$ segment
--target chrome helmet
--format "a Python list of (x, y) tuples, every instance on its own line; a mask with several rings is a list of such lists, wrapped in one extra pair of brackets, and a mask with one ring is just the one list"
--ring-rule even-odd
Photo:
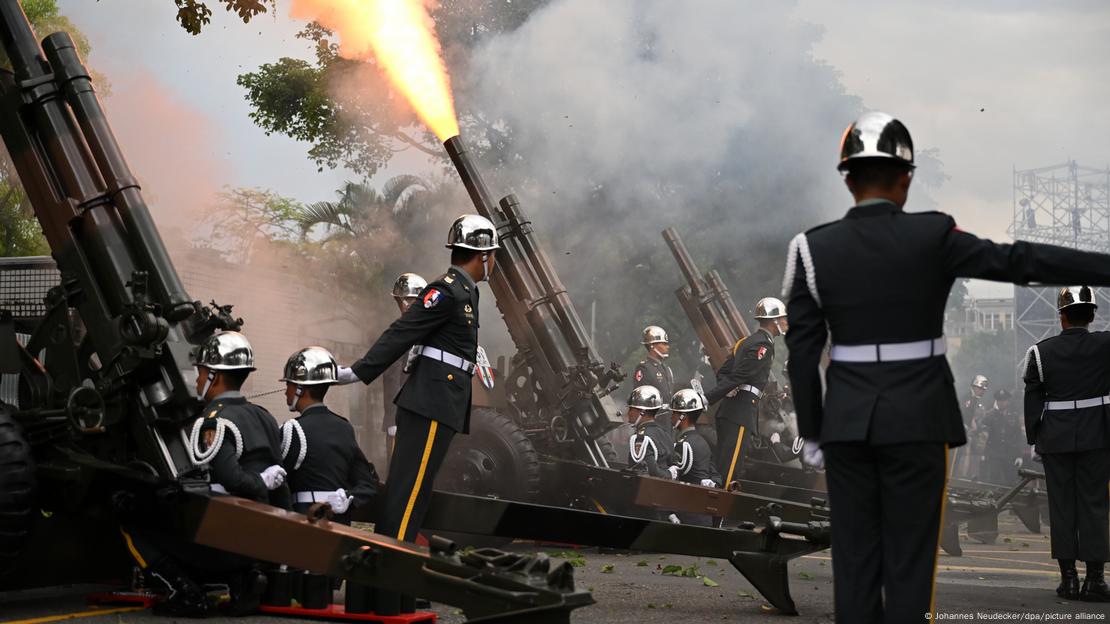
[(663, 407), (663, 402), (661, 392), (653, 386), (649, 385), (641, 385), (634, 389), (628, 402), (629, 408), (637, 408), (643, 410), (656, 410)]
[(396, 280), (392, 289), (392, 296), (397, 299), (413, 298), (418, 297), (427, 285), (426, 279), (414, 273), (402, 273)]
[(876, 111), (864, 113), (846, 129), (841, 142), (841, 154), (838, 169), (843, 171), (848, 168), (851, 161), (863, 159), (891, 159), (914, 168), (913, 143), (909, 132), (901, 122), (888, 114)]
[(453, 222), (448, 235), (447, 247), (466, 249), (483, 252), (493, 251), (499, 248), (498, 235), (494, 224), (489, 220), (479, 215), (467, 214), (459, 217)]
[(989, 381), (987, 377), (981, 374), (975, 376), (972, 382), (971, 386), (981, 388), (985, 390), (989, 388)]
[(672, 398), (670, 404), (671, 411), (681, 413), (701, 411), (705, 409), (705, 405), (702, 397), (699, 393), (692, 389), (683, 389), (676, 392)]
[(668, 336), (664, 329), (658, 326), (651, 325), (646, 327), (643, 331), (642, 338), (642, 344), (646, 346), (657, 343), (669, 343)]
[(245, 370), (250, 371), (255, 370), (253, 350), (248, 340), (243, 334), (233, 331), (224, 331), (212, 335), (194, 350), (194, 365), (205, 367), (213, 371)]
[(1072, 286), (1060, 288), (1057, 301), (1058, 311), (1062, 311), (1066, 308), (1079, 305), (1089, 305), (1097, 309), (1095, 294), (1092, 288), (1085, 286)]
[(292, 383), (303, 386), (333, 384), (338, 382), (338, 364), (335, 358), (327, 349), (316, 346), (310, 346), (295, 352), (287, 361), (283, 370), (283, 376), (280, 381)]
[(773, 297), (766, 297), (759, 300), (756, 304), (754, 319), (774, 319), (786, 317), (786, 306), (780, 299)]

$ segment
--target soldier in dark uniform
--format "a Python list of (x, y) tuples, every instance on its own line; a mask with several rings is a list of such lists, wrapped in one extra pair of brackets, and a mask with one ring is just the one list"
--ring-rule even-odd
[[(404, 385), (407, 375), (404, 371), (404, 360), (400, 359), (395, 362), (382, 374), (384, 413), (381, 427), (386, 445), (386, 457), (387, 461), (391, 460), (396, 433), (396, 406), (393, 401)], [(404, 273), (397, 278), (392, 289), (392, 295), (395, 300), (402, 316), (413, 303), (419, 300), (419, 296), (427, 286), (426, 279), (414, 273)]]
[[(641, 343), (647, 351), (647, 357), (640, 361), (633, 373), (633, 383), (637, 386), (644, 384), (650, 384), (660, 392), (662, 397), (671, 397), (674, 390), (674, 375), (670, 367), (664, 362), (669, 356), (669, 342), (667, 334), (661, 327), (652, 325), (647, 327), (643, 330)], [(670, 434), (669, 425), (669, 418), (660, 412), (657, 416), (657, 421), (663, 430)], [(667, 446), (673, 446), (673, 439)]]
[(395, 400), (397, 425), (396, 447), (390, 463), (387, 482), (381, 497), (376, 532), (406, 541), (414, 540), (424, 518), (435, 477), (456, 432), (467, 433), (471, 407), (471, 380), (476, 364), (479, 302), (478, 283), (488, 278), (498, 246), (496, 230), (490, 221), (478, 215), (463, 215), (452, 224), (448, 237), (452, 266), (421, 293), (419, 302), (412, 306), (384, 332), (363, 358), (339, 372), (339, 383), (371, 382), (407, 352), (410, 360), (410, 374)]
[(986, 444), (982, 480), (988, 483), (1010, 485), (1017, 481), (1017, 471), (1024, 463), (1023, 453), (1025, 449), (1021, 428), (1020, 417), (1011, 405), (1011, 393), (1005, 389), (1000, 389), (995, 394), (994, 408), (985, 416)]
[(305, 514), (314, 503), (328, 503), (334, 513), (333, 520), (350, 525), (349, 510), (369, 504), (377, 493), (378, 479), (373, 466), (367, 461), (357, 442), (355, 431), (349, 421), (331, 411), (323, 402), (329, 386), (337, 382), (338, 365), (330, 352), (320, 347), (308, 347), (293, 354), (286, 363), (282, 380), (286, 383), (286, 398), (289, 409), (301, 414), (282, 425), (282, 458), (292, 493), (294, 510)]
[[(1035, 445), (1044, 465), (1049, 503), (1052, 557), (1058, 560), (1063, 579), (1056, 592), (1061, 598), (1110, 603), (1110, 591), (1104, 578), (1104, 565), (1110, 553), (1110, 540), (1108, 483), (1110, 479), (1110, 339), (1110, 332), (1089, 332), (1096, 308), (1093, 290), (1085, 286), (1060, 289), (1058, 300), (1062, 332), (1031, 347), (1026, 357), (1025, 373), (1025, 425), (1027, 442)], [(1075, 560), (1086, 562), (1086, 576), (1080, 588)]]
[[(198, 371), (197, 394), (206, 404), (199, 418), (188, 429), (187, 451), (194, 465), (208, 468), (213, 493), (229, 494), (289, 509), (290, 499), (285, 470), (280, 464), (281, 442), (277, 421), (262, 407), (249, 403), (240, 390), (250, 372), (255, 370), (253, 351), (249, 342), (240, 332), (227, 331), (215, 334), (196, 349), (194, 357)], [(214, 607), (195, 578), (213, 582), (228, 582), (232, 598), (227, 611), (232, 615), (245, 615), (256, 610), (265, 587), (265, 577), (250, 559), (179, 540), (161, 532), (135, 526), (123, 528), (126, 547), (147, 576), (165, 585), (169, 593), (168, 599), (158, 604), (154, 610), (165, 615), (203, 617), (213, 613)]]
[(629, 439), (629, 452), (628, 467), (634, 471), (645, 472), (653, 477), (670, 478), (668, 468), (672, 464), (673, 444), (671, 435), (656, 422), (656, 417), (663, 406), (661, 393), (651, 385), (644, 385), (635, 388), (628, 402), (627, 420), (634, 430)]
[[(672, 427), (677, 431), (672, 464), (668, 469), (670, 478), (705, 487), (721, 487), (722, 479), (714, 464), (709, 444), (695, 428), (696, 421), (705, 410), (703, 399), (694, 389), (682, 389), (675, 393), (670, 403)], [(675, 514), (682, 523), (700, 526), (712, 526), (712, 517), (706, 514), (695, 514), (677, 511)]]
[(989, 387), (989, 381), (986, 376), (979, 374), (974, 377), (970, 389), (970, 395), (962, 402), (962, 412), (968, 440), (967, 445), (952, 452), (953, 476), (970, 479), (978, 477), (983, 458), (986, 440), (985, 418), (990, 408), (986, 394)]
[[(790, 245), (784, 282), (790, 330), (785, 339), (790, 353), (789, 369), (800, 432), (806, 440), (806, 457), (818, 442), (823, 450), (831, 512), (836, 622), (918, 622), (933, 609), (935, 567), (943, 501), (947, 447), (963, 445), (966, 438), (942, 332), (945, 306), (953, 281), (962, 276), (1012, 282), (1110, 282), (1110, 256), (1020, 241), (1011, 245), (992, 243), (960, 230), (950, 216), (939, 212), (903, 213), (913, 173), (912, 141), (903, 124), (884, 113), (865, 113), (843, 135), (841, 166), (856, 203), (844, 218), (796, 236)], [(823, 385), (820, 363), (831, 338), (830, 362)]]
[(728, 358), (717, 372), (715, 387), (705, 395), (709, 405), (723, 401), (716, 415), (717, 449), (716, 466), (726, 485), (739, 475), (738, 467), (743, 465), (740, 454), (745, 433), (753, 431), (761, 399), (767, 386), (774, 360), (774, 337), (785, 333), (786, 307), (778, 298), (768, 297), (757, 301), (755, 318), (760, 325), (755, 333), (737, 342)]
[(245, 336), (237, 332), (227, 331), (214, 334), (197, 351), (198, 393), (207, 403), (191, 432), (189, 450), (195, 464), (209, 468), (214, 491), (247, 498), (286, 509), (291, 509), (289, 490), (285, 483), (286, 474), (280, 459), (281, 440), (277, 421), (266, 409), (249, 402), (240, 391), (249, 373), (255, 369), (253, 351)]

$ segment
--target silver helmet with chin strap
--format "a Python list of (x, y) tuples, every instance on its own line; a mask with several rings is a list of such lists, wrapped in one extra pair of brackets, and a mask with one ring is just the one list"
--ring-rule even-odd
[(205, 367), (212, 371), (255, 370), (253, 350), (247, 338), (241, 333), (233, 331), (224, 331), (212, 335), (202, 344), (197, 347), (193, 353), (194, 365)]
[(629, 408), (637, 408), (643, 410), (656, 410), (663, 407), (662, 395), (658, 389), (650, 385), (641, 385), (634, 389), (629, 399), (628, 404)]
[(1094, 290), (1088, 286), (1072, 286), (1061, 288), (1059, 292), (1057, 301), (1058, 311), (1062, 311), (1066, 308), (1083, 305), (1088, 305), (1097, 310), (1095, 294)]
[(459, 217), (453, 222), (448, 235), (447, 247), (466, 249), (474, 251), (485, 252), (493, 251), (499, 248), (498, 235), (494, 224), (488, 219), (482, 216), (474, 214), (467, 214)]
[(335, 358), (327, 349), (316, 346), (310, 346), (297, 351), (286, 361), (281, 381), (303, 386), (334, 384), (338, 382), (338, 364)]
[(396, 299), (414, 298), (419, 296), (427, 285), (427, 281), (418, 274), (406, 272), (400, 275), (396, 280), (392, 289), (392, 296)]
[(757, 319), (776, 319), (786, 317), (786, 306), (780, 299), (773, 297), (766, 297), (759, 300), (756, 304), (754, 318)]

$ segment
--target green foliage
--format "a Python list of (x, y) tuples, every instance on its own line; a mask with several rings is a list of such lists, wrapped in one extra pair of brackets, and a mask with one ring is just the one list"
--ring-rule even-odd
[(34, 24), (41, 22), (43, 20), (58, 17), (59, 11), (56, 0), (22, 0), (21, 4), (29, 20)]
[(605, 573), (606, 574), (614, 572), (614, 564), (609, 564), (607, 563), (602, 565), (601, 569), (601, 573)]
[(253, 188), (237, 188), (222, 192), (216, 204), (207, 210), (198, 229), (198, 236), (195, 243), (197, 247), (213, 251), (233, 263), (245, 263), (250, 261), (252, 254), (259, 245), (276, 244), (291, 245), (299, 239), (298, 218), (302, 211), (302, 205), (294, 200), (279, 195), (269, 190)]
[(0, 256), (7, 257), (16, 256), (49, 255), (50, 251), (37, 220), (25, 201), (25, 195), (21, 187), (9, 178), (0, 180)]
[[(205, 0), (173, 0), (178, 9), (177, 20), (186, 31), (194, 35), (199, 34), (204, 26), (210, 23), (212, 11)], [(223, 5), (226, 11), (235, 13), (244, 23), (248, 23), (254, 17), (276, 7), (276, 0), (212, 0)]]
[(547, 553), (549, 557), (566, 559), (570, 563), (572, 567), (581, 567), (586, 564), (586, 560), (578, 551), (561, 551), (559, 552), (551, 552)]

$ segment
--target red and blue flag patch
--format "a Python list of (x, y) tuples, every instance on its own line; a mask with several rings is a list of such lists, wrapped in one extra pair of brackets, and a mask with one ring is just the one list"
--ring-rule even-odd
[(423, 298), (423, 304), (425, 308), (431, 308), (438, 304), (442, 298), (442, 293), (438, 290), (433, 288), (428, 291)]

